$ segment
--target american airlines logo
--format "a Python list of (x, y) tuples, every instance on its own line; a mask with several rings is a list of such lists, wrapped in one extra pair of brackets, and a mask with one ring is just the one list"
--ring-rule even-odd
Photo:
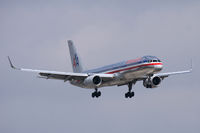
[(73, 67), (75, 67), (79, 66), (79, 60), (77, 54), (75, 54), (73, 60)]

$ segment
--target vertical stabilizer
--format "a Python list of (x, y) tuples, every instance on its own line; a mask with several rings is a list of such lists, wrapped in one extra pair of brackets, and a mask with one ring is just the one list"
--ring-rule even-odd
[(72, 66), (73, 70), (73, 72), (77, 73), (81, 73), (83, 70), (81, 62), (79, 56), (73, 43), (71, 40), (68, 40), (68, 44), (70, 53)]

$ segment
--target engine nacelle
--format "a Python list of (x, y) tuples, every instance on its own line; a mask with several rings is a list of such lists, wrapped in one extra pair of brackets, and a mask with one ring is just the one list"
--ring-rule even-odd
[(149, 78), (151, 79), (148, 78), (145, 80), (143, 82), (144, 87), (149, 88), (155, 88), (161, 83), (162, 79), (160, 77), (156, 76), (154, 77)]
[(88, 77), (84, 80), (84, 84), (88, 87), (93, 88), (100, 86), (102, 82), (102, 78), (100, 76), (96, 75), (92, 75)]

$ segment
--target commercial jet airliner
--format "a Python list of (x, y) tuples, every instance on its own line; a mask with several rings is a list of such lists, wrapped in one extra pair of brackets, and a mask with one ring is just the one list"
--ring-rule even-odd
[(38, 73), (40, 78), (51, 79), (63, 80), (64, 82), (68, 81), (73, 85), (83, 88), (93, 89), (95, 90), (92, 94), (93, 99), (94, 97), (98, 98), (101, 94), (101, 93), (98, 89), (102, 87), (109, 86), (113, 86), (117, 85), (118, 86), (127, 85), (128, 87), (128, 91), (129, 92), (125, 93), (125, 98), (131, 98), (134, 96), (134, 92), (132, 90), (132, 86), (138, 81), (142, 81), (145, 88), (153, 88), (158, 87), (163, 79), (167, 77), (172, 75), (188, 73), (192, 71), (192, 68), (188, 70), (184, 71), (173, 72), (165, 73), (157, 73), (162, 70), (163, 66), (163, 64), (160, 59), (154, 56), (145, 56), (135, 59), (124, 61), (114, 64), (90, 70), (84, 71), (82, 65), (81, 61), (74, 45), (72, 41), (68, 40), (69, 51), (70, 53), (73, 72), (63, 72), (53, 71), (39, 70), (19, 68), (15, 67), (12, 63), (9, 57), (8, 58), (10, 65), (13, 69), (30, 72), (33, 72)]

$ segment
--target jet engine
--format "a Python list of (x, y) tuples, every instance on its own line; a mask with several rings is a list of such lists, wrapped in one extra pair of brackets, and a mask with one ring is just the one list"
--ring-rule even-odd
[(144, 87), (149, 88), (155, 88), (161, 83), (162, 79), (160, 77), (156, 76), (155, 77), (151, 77), (144, 80), (143, 83)]
[(100, 76), (96, 75), (92, 75), (88, 77), (84, 80), (84, 84), (89, 87), (92, 88), (94, 88), (100, 86), (102, 82), (102, 78)]

